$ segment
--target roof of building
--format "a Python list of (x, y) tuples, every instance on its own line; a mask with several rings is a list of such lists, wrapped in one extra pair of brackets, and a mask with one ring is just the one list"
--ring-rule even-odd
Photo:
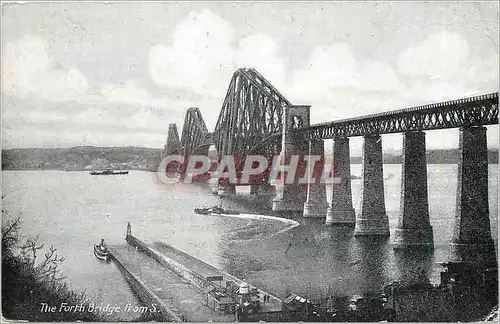
[(303, 304), (307, 302), (308, 303), (310, 303), (310, 301), (303, 297), (299, 296), (295, 294), (290, 294), (287, 298), (283, 300), (283, 303), (288, 304), (299, 303)]

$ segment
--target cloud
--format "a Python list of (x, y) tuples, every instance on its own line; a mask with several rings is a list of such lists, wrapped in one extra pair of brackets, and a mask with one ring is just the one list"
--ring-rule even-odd
[[(213, 130), (233, 72), (239, 67), (254, 67), (294, 104), (311, 104), (311, 123), (322, 122), (374, 113), (487, 92), (498, 91), (498, 53), (494, 51), (481, 51), (470, 44), (464, 36), (444, 30), (431, 34), (420, 43), (402, 50), (394, 61), (363, 57), (347, 43), (335, 43), (312, 47), (301, 66), (290, 68), (288, 59), (281, 51), (281, 41), (263, 33), (240, 35), (228, 22), (209, 9), (190, 13), (177, 24), (171, 35), (171, 40), (153, 45), (149, 48), (147, 68), (152, 79), (168, 97), (154, 93), (155, 86), (147, 88), (131, 76), (124, 83), (96, 85), (101, 90), (89, 95), (87, 78), (76, 68), (58, 66), (45, 40), (35, 35), (29, 35), (6, 44), (2, 51), (3, 70), (2, 75), (3, 90), (8, 96), (33, 102), (14, 105), (5, 110), (4, 119), (7, 125), (15, 125), (16, 118), (22, 122), (15, 134), (19, 135), (38, 122), (48, 132), (52, 128), (65, 127), (76, 133), (80, 126), (105, 135), (93, 137), (98, 141), (117, 141), (121, 138), (132, 138), (134, 134), (157, 134), (159, 140), (150, 138), (144, 145), (158, 145), (158, 141), (163, 141), (170, 122), (176, 122), (181, 130), (186, 108), (193, 106), (200, 107), (208, 127)], [(442, 140), (429, 132), (428, 145), (441, 145)], [(121, 135), (110, 139), (110, 129)], [(22, 109), (16, 116), (11, 109)], [(46, 103), (54, 104), (55, 108), (51, 110)]]
[(149, 101), (152, 97), (150, 93), (145, 89), (136, 84), (135, 80), (128, 80), (123, 84), (119, 85), (113, 84), (108, 84), (103, 87), (101, 93), (104, 98), (108, 101), (112, 102), (127, 103), (143, 103)]
[(233, 29), (231, 25), (210, 10), (203, 10), (199, 12), (192, 12), (176, 26), (173, 33), (171, 45), (158, 44), (150, 48), (149, 55), (149, 68), (152, 79), (159, 84), (164, 86), (185, 88), (201, 94), (209, 95), (224, 93), (234, 68), (232, 59), (233, 51), (230, 44), (233, 38)]
[(367, 60), (363, 63), (357, 62), (351, 49), (346, 43), (337, 43), (329, 46), (315, 48), (310, 55), (307, 62), (303, 67), (296, 70), (293, 74), (293, 82), (294, 92), (302, 98), (314, 98), (311, 100), (328, 100), (329, 95), (336, 97), (334, 92), (348, 92), (352, 93), (363, 92), (393, 92), (399, 90), (401, 83), (392, 66), (387, 63), (378, 61)]
[(306, 63), (292, 73), (292, 81), (290, 85), (293, 102), (308, 103), (312, 104), (311, 122), (319, 122), (348, 117), (380, 112), (496, 91), (498, 87), (498, 54), (494, 52), (485, 53), (481, 56), (474, 54), (465, 38), (458, 34), (444, 30), (430, 35), (419, 44), (403, 50), (395, 61), (397, 70), (388, 62), (357, 58), (347, 43), (337, 43), (327, 46), (316, 47), (311, 53)]
[(106, 146), (112, 145), (117, 146), (134, 145), (152, 147), (162, 147), (170, 120), (180, 123), (183, 117), (184, 110), (179, 107), (171, 106), (175, 109), (163, 109), (150, 106), (126, 104), (117, 102), (106, 102), (102, 100), (54, 102), (16, 97), (6, 95), (2, 99), (3, 109), (2, 117), (3, 125), (3, 145), (8, 148), (21, 146), (30, 147), (43, 145), (48, 147), (59, 146), (91, 145)]
[[(108, 84), (103, 86), (101, 93), (104, 101), (94, 98), (96, 103), (102, 108), (109, 104), (120, 104), (125, 105), (120, 111), (116, 113), (117, 118), (112, 117), (117, 125), (131, 130), (138, 129), (149, 129), (161, 132), (166, 131), (168, 123), (174, 122), (180, 125), (183, 121), (185, 111), (189, 108), (196, 105), (192, 102), (178, 99), (174, 100), (168, 98), (164, 96), (154, 96), (147, 90), (143, 87), (139, 85), (133, 80), (128, 80), (122, 84)], [(86, 119), (88, 114), (97, 118), (102, 112), (91, 107), (87, 112), (83, 112), (81, 118)]]
[(171, 44), (157, 44), (151, 47), (149, 53), (149, 68), (152, 79), (158, 84), (165, 87), (183, 88), (201, 95), (218, 99), (222, 102), (234, 71), (243, 67), (253, 67), (266, 77), (272, 84), (279, 88), (285, 87), (285, 67), (284, 60), (278, 56), (279, 44), (270, 36), (260, 33), (253, 34), (243, 37), (234, 45), (234, 31), (231, 25), (211, 10), (206, 9), (198, 12), (192, 12), (185, 18), (179, 22), (174, 30)]
[[(172, 42), (168, 44), (156, 44), (149, 49), (149, 68), (151, 77), (160, 87), (167, 88), (172, 92), (176, 90), (195, 94), (197, 101), (190, 105), (200, 107), (206, 123), (210, 130), (214, 128), (233, 73), (239, 68), (246, 67), (252, 67), (256, 69), (278, 89), (286, 89), (286, 74), (284, 61), (279, 55), (280, 45), (271, 37), (265, 34), (259, 33), (248, 35), (235, 42), (233, 27), (221, 17), (206, 8), (205, 10), (190, 13), (176, 25), (172, 35)], [(182, 126), (182, 120), (177, 124)], [(178, 122), (170, 119), (169, 122)], [(185, 105), (184, 110), (189, 107)]]
[(404, 95), (413, 102), (434, 101), (439, 101), (480, 94), (487, 92), (492, 92), (498, 90), (498, 53), (494, 52), (473, 53), (468, 42), (462, 35), (445, 30), (441, 30), (435, 34), (431, 34), (419, 44), (408, 48), (399, 55), (397, 62), (399, 72), (408, 80), (409, 90)]
[[(473, 54), (466, 39), (460, 35), (445, 31), (430, 35), (421, 43), (402, 51), (396, 62), (397, 70), (388, 62), (357, 58), (347, 43), (338, 43), (314, 48), (303, 66), (292, 72), (291, 89), (291, 102), (311, 104), (311, 123), (316, 123), (404, 108), (424, 104), (475, 95), (498, 89), (498, 54), (490, 52), (481, 57)], [(458, 143), (458, 130), (448, 130), (437, 132), (428, 132), (427, 146), (431, 148), (442, 147), (456, 147)], [(400, 149), (402, 144), (402, 136), (384, 136), (384, 149)], [(362, 140), (353, 138), (351, 144), (352, 150), (360, 152)], [(497, 138), (499, 132), (494, 129), (489, 132), (489, 138)], [(496, 146), (495, 140), (489, 140), (489, 146)]]
[[(220, 17), (208, 10), (192, 13), (177, 25), (171, 45), (159, 44), (151, 48), (149, 65), (153, 80), (165, 87), (181, 87), (213, 99), (216, 105), (199, 105), (208, 122), (217, 117), (219, 110), (217, 98), (221, 103), (233, 71), (241, 67), (254, 67), (294, 104), (311, 104), (311, 123), (316, 123), (387, 111), (482, 93), (489, 84), (498, 84), (498, 77), (492, 72), (499, 71), (495, 53), (487, 53), (482, 57), (473, 54), (466, 39), (459, 34), (443, 31), (430, 35), (420, 43), (403, 50), (395, 61), (389, 62), (356, 56), (349, 44), (340, 42), (313, 48), (303, 65), (287, 72), (284, 57), (280, 56), (280, 44), (270, 36), (260, 33), (249, 35), (233, 43), (233, 28)], [(455, 138), (455, 131), (441, 134), (429, 134), (429, 146), (440, 145), (443, 138)], [(393, 149), (401, 148), (401, 137), (393, 136), (384, 141), (384, 146)], [(194, 41), (188, 45), (184, 43), (189, 39)], [(457, 140), (452, 140), (450, 145), (455, 146)], [(354, 147), (362, 142), (353, 141)]]
[(343, 43), (339, 43), (324, 47), (316, 47), (310, 55), (305, 67), (295, 71), (293, 77), (293, 82), (299, 92), (299, 95), (305, 96), (311, 94), (319, 96), (324, 91), (333, 88), (351, 87), (355, 85), (356, 73), (355, 69), (356, 63), (352, 52), (348, 45)]
[(35, 95), (49, 100), (60, 101), (78, 98), (87, 92), (88, 84), (87, 79), (78, 69), (69, 67), (65, 68), (58, 66), (55, 60), (51, 57), (45, 41), (37, 35), (27, 35), (15, 41), (8, 42), (2, 52), (3, 69), (2, 74), (2, 88), (6, 93), (24, 97), (31, 95)]
[[(391, 65), (384, 62), (368, 61), (362, 64), (357, 62), (349, 45), (341, 43), (315, 48), (304, 66), (287, 75), (284, 58), (280, 56), (280, 44), (268, 35), (260, 33), (252, 34), (242, 38), (233, 46), (233, 28), (218, 15), (209, 10), (205, 10), (198, 12), (192, 12), (177, 25), (173, 33), (172, 44), (158, 44), (149, 49), (149, 64), (151, 77), (158, 84), (165, 87), (180, 87), (197, 93), (203, 96), (218, 99), (221, 104), (232, 74), (239, 67), (253, 67), (267, 79), (286, 97), (294, 103), (310, 103), (314, 106), (327, 108), (338, 107), (351, 114), (353, 105), (357, 106), (356, 99), (362, 92), (393, 92), (402, 85)], [(331, 111), (328, 109), (317, 116), (321, 122), (324, 118), (332, 118)], [(201, 106), (203, 112), (212, 109), (216, 115), (219, 111), (219, 106), (209, 107)], [(375, 110), (381, 106), (370, 104), (370, 112)], [(385, 100), (380, 100), (381, 104), (385, 104)]]
[(470, 53), (468, 42), (461, 35), (444, 30), (434, 34), (430, 35), (421, 43), (416, 46), (407, 49), (401, 53), (398, 59), (398, 67), (401, 72), (410, 76), (423, 76), (432, 79), (437, 79), (446, 80), (453, 77), (454, 73), (463, 72), (463, 63), (468, 60)]
[(279, 89), (285, 88), (286, 84), (285, 81), (286, 77), (284, 60), (279, 57), (279, 45), (271, 36), (259, 33), (257, 34), (253, 34), (243, 38), (239, 42), (238, 47), (235, 51), (235, 65), (238, 67), (253, 67), (260, 73), (272, 84)]
[(316, 47), (311, 53), (303, 66), (293, 71), (291, 79), (290, 88), (287, 92), (291, 94), (289, 99), (295, 103), (311, 104), (311, 123), (322, 122), (400, 108), (405, 102), (394, 94), (403, 91), (405, 86), (391, 65), (385, 62), (370, 60), (361, 61), (356, 59), (352, 50), (347, 43), (335, 43), (331, 45)]

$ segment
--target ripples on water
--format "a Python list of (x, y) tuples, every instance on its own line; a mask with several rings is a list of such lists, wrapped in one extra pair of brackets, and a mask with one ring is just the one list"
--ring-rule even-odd
[[(23, 211), (23, 231), (27, 234), (40, 234), (40, 242), (54, 245), (66, 259), (63, 269), (72, 288), (86, 291), (98, 303), (119, 305), (137, 302), (118, 270), (113, 264), (103, 264), (92, 255), (92, 245), (103, 237), (111, 244), (123, 244), (127, 222), (131, 221), (133, 234), (146, 241), (159, 240), (183, 250), (271, 292), (284, 296), (291, 292), (317, 298), (330, 293), (354, 294), (378, 288), (394, 279), (413, 280), (425, 274), (434, 283), (438, 281), (440, 268), (435, 263), (447, 260), (449, 242), (452, 236), (455, 205), (457, 166), (453, 165), (428, 165), (429, 201), (431, 223), (434, 229), (435, 251), (430, 254), (396, 254), (391, 247), (391, 238), (379, 240), (353, 237), (353, 229), (325, 227), (320, 220), (303, 219), (300, 215), (287, 215), (301, 224), (259, 218), (206, 216), (194, 214), (193, 207), (216, 204), (218, 200), (205, 185), (163, 185), (156, 182), (154, 173), (134, 171), (125, 176), (93, 177), (86, 172), (33, 171), (3, 171), (3, 190), (7, 195), (4, 202), (11, 211)], [(386, 206), (392, 235), (397, 222), (400, 196), (400, 165), (384, 165)], [(269, 207), (269, 200), (250, 197), (247, 188), (242, 188), (247, 192), (230, 201), (225, 201), (225, 207), (238, 209), (243, 213), (259, 213)], [(489, 194), (492, 237), (497, 238), (497, 220), (498, 172), (497, 165), (489, 165)], [(353, 203), (358, 215), (360, 206), (361, 180), (352, 180)], [(351, 165), (352, 174), (361, 175), (361, 165)]]

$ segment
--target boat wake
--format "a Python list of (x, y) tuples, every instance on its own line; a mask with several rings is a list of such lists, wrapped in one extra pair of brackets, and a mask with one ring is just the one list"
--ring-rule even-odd
[(217, 216), (230, 217), (234, 218), (247, 219), (261, 220), (272, 221), (277, 221), (286, 224), (287, 226), (283, 229), (279, 231), (274, 233), (274, 235), (286, 232), (300, 225), (300, 223), (296, 221), (289, 219), (278, 217), (265, 215), (249, 214), (217, 214)]

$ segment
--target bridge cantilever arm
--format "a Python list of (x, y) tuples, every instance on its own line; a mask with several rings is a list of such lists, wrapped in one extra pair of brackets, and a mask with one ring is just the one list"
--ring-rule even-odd
[(278, 105), (291, 105), (291, 103), (276, 89), (256, 71), (252, 69), (254, 73), (259, 76), (260, 81), (268, 87), (266, 88), (254, 80), (255, 76), (253, 76), (244, 69), (237, 70), (258, 89), (262, 92), (266, 93), (273, 102)]

